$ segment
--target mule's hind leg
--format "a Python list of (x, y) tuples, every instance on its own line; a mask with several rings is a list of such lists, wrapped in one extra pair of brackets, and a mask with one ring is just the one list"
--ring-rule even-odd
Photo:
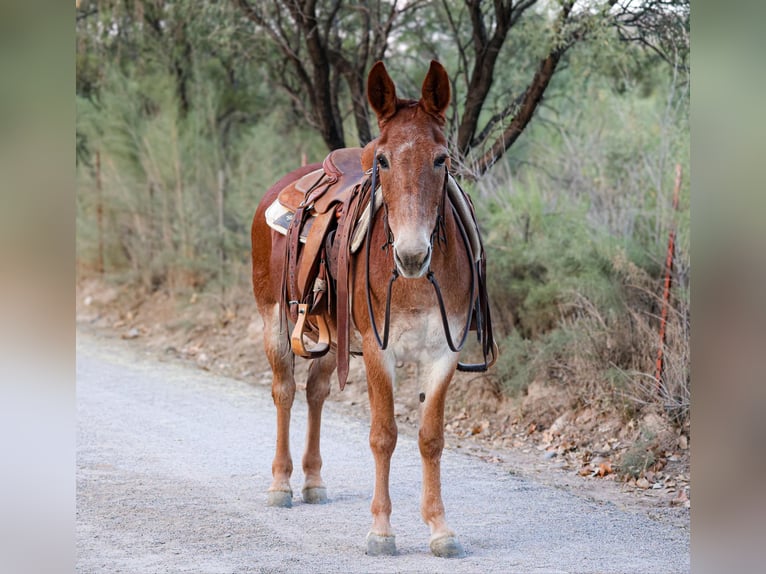
[(308, 411), (306, 446), (302, 462), (305, 479), (302, 495), (304, 502), (314, 504), (319, 504), (327, 502), (326, 488), (321, 476), (322, 460), (320, 450), (321, 417), (324, 402), (330, 391), (330, 377), (336, 366), (335, 353), (331, 352), (320, 358), (313, 360), (309, 369), (306, 391), (307, 395)]
[(292, 490), (290, 486), (290, 479), (293, 469), (289, 440), (290, 415), (295, 393), (294, 368), (294, 358), (287, 338), (284, 324), (280, 325), (279, 305), (275, 305), (270, 309), (261, 309), (264, 325), (264, 347), (273, 373), (272, 386), (272, 396), (277, 412), (277, 427), (276, 450), (272, 465), (272, 482), (268, 492), (268, 506), (292, 507)]
[(436, 361), (431, 367), (428, 386), (425, 391), (425, 400), (422, 408), (418, 442), (421, 455), (423, 479), (422, 484), (421, 514), (423, 519), (429, 526), (431, 531), (430, 546), (432, 553), (437, 556), (447, 558), (464, 556), (464, 551), (454, 532), (450, 529), (446, 521), (444, 507), (441, 494), (441, 479), (440, 475), (441, 457), (444, 445), (444, 407), (447, 389), (455, 369), (455, 361), (449, 356)]

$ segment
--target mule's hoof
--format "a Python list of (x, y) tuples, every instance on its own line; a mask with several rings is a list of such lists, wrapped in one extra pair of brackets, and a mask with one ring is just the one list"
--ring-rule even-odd
[(464, 557), (465, 553), (462, 546), (456, 537), (452, 535), (448, 535), (435, 539), (430, 542), (430, 549), (435, 556), (443, 558), (457, 558)]
[(327, 491), (325, 487), (311, 487), (309, 488), (304, 488), (302, 491), (302, 497), (304, 502), (308, 504), (323, 504), (328, 502)]
[(273, 491), (268, 491), (267, 496), (267, 505), (273, 507), (291, 508), (292, 504), (292, 491), (281, 491), (275, 490)]
[(370, 532), (367, 536), (367, 549), (366, 554), (370, 556), (392, 556), (396, 554), (395, 536), (381, 536)]

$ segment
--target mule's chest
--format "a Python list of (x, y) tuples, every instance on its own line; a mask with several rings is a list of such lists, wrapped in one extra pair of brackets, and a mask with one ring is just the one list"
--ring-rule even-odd
[[(391, 331), (389, 347), (398, 361), (413, 361), (418, 362), (431, 361), (437, 356), (450, 353), (445, 337), (444, 328), (440, 313), (435, 308), (424, 311), (411, 310), (405, 313), (392, 314), (391, 323)], [(450, 322), (453, 329), (456, 322), (453, 318)]]

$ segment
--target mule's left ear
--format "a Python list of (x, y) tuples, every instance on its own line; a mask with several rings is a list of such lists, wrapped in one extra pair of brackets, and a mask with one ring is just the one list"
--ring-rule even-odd
[(450, 103), (451, 91), (449, 79), (447, 72), (441, 64), (435, 60), (432, 60), (427, 74), (422, 87), (421, 104), (428, 113), (444, 119), (444, 114)]

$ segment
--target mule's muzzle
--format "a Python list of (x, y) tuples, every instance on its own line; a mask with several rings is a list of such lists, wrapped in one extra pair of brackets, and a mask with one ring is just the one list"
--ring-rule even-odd
[(399, 274), (405, 278), (418, 278), (423, 276), (429, 268), (431, 260), (431, 247), (427, 246), (426, 250), (414, 251), (405, 251), (394, 248), (394, 260)]

